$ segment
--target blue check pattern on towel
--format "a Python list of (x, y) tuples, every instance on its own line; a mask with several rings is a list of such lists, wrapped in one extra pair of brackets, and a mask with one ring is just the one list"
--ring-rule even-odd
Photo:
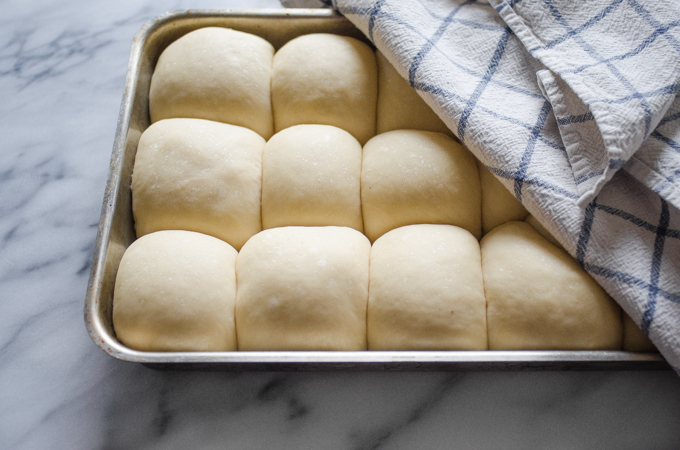
[[(475, 155), (510, 189), (526, 208), (544, 224), (644, 330), (677, 372), (680, 367), (680, 96), (680, 3), (672, 1), (618, 0), (575, 2), (566, 0), (450, 1), (402, 0), (335, 0), (331, 4), (361, 29)], [(332, 2), (317, 0), (318, 5)]]

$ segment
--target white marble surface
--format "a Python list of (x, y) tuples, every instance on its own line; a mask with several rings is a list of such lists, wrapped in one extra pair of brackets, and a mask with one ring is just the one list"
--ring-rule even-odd
[(417, 448), (596, 449), (680, 448), (680, 379), (672, 372), (388, 373), (168, 373), (114, 360), (96, 347), (86, 333), (82, 317), (83, 302), (131, 41), (138, 28), (148, 19), (169, 9), (224, 7), (278, 7), (276, 1), (142, 0), (106, 1), (0, 0), (0, 449), (316, 448), (321, 449)]

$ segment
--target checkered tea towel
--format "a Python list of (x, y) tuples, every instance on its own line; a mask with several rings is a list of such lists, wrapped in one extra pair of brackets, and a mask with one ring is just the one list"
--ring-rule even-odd
[(407, 0), (283, 0), (284, 6), (333, 6), (361, 29), (462, 141), (557, 238), (574, 257), (611, 294), (657, 346), (669, 363), (680, 373), (680, 96), (680, 2), (673, 0), (596, 0), (577, 2), (566, 0), (449, 1)]

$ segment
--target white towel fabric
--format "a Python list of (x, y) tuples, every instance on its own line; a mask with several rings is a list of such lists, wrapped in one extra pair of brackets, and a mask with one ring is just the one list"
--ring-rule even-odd
[[(643, 329), (676, 371), (680, 372), (680, 88), (680, 2), (652, 0), (592, 0), (584, 3), (567, 0), (467, 0), (335, 0), (331, 3), (369, 38), (463, 142), (547, 228)], [(331, 6), (330, 0), (283, 0), (284, 6)]]

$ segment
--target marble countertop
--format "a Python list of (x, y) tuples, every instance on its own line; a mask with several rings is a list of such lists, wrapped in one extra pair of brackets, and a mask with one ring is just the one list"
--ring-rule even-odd
[(144, 22), (165, 11), (185, 8), (278, 7), (277, 1), (143, 0), (107, 2), (99, 0), (4, 0), (0, 2), (0, 322), (0, 449), (310, 448), (321, 449), (428, 448), (579, 449), (680, 448), (680, 378), (672, 371), (633, 372), (305, 373), (231, 373), (161, 372), (111, 358), (92, 343), (83, 324), (83, 303), (132, 37)]

